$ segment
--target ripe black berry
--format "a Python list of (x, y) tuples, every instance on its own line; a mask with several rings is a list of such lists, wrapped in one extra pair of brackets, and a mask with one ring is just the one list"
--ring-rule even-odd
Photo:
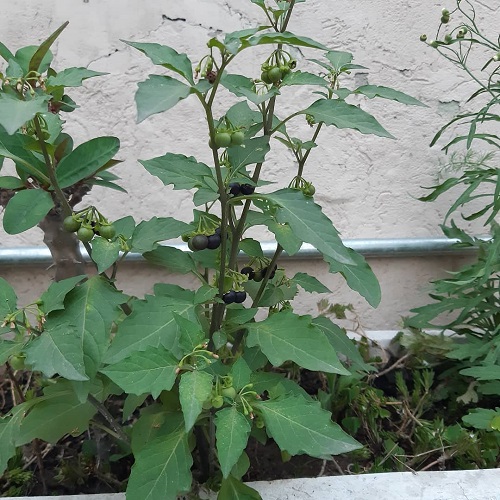
[(255, 187), (249, 184), (242, 184), (240, 187), (240, 193), (243, 195), (250, 195), (254, 193), (255, 189)]
[(249, 266), (242, 268), (240, 272), (242, 274), (247, 275), (249, 280), (253, 280), (255, 276), (255, 272), (253, 268)]
[(222, 296), (222, 300), (227, 304), (230, 304), (235, 302), (236, 296), (236, 292), (233, 290), (231, 290), (227, 292)]
[(208, 237), (208, 241), (207, 248), (210, 249), (217, 249), (220, 245), (221, 241), (221, 237), (220, 234), (215, 233), (209, 236)]
[(236, 291), (235, 293), (235, 297), (234, 302), (237, 303), (243, 303), (246, 299), (247, 294), (246, 293), (245, 291)]
[(233, 195), (234, 196), (238, 196), (240, 193), (240, 184), (235, 182), (236, 183), (230, 183), (229, 186), (229, 193)]

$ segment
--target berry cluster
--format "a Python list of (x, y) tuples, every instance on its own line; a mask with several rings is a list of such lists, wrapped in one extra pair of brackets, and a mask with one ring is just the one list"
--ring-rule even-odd
[(293, 58), (288, 61), (284, 62), (280, 64), (271, 65), (267, 62), (263, 63), (261, 67), (261, 79), (264, 83), (269, 84), (277, 84), (292, 70), (296, 68), (296, 62)]
[(219, 248), (221, 241), (221, 229), (220, 227), (216, 229), (214, 233), (208, 236), (204, 234), (197, 234), (191, 237), (188, 241), (188, 246), (190, 250), (195, 251), (199, 251), (207, 249), (213, 250)]
[(232, 130), (228, 129), (217, 129), (215, 136), (215, 144), (217, 148), (226, 148), (230, 146), (238, 146), (243, 144), (245, 138), (243, 130), (236, 129)]
[(245, 291), (241, 291), (229, 290), (229, 291), (223, 294), (222, 299), (226, 304), (237, 303), (242, 303), (246, 300), (247, 294)]
[[(248, 276), (248, 281), (252, 280), (256, 282), (261, 282), (266, 274), (269, 267), (264, 267), (258, 270), (254, 270), (251, 266), (247, 266), (241, 269), (240, 273)], [(275, 265), (269, 276), (269, 279), (274, 279), (275, 275), (278, 265)]]
[[(96, 235), (110, 240), (115, 237), (116, 231), (113, 225), (111, 224), (91, 207), (91, 208), (81, 212), (72, 214), (64, 219), (63, 224), (64, 230), (68, 232), (75, 232), (79, 240), (83, 242), (90, 242)], [(96, 214), (98, 215), (97, 220), (93, 219)]]
[(254, 193), (255, 189), (255, 187), (250, 184), (245, 184), (247, 183), (242, 184), (235, 182), (229, 184), (229, 193), (233, 195), (233, 196), (246, 195), (250, 195)]

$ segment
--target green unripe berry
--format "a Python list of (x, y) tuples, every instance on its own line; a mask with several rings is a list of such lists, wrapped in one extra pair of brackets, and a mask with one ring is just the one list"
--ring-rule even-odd
[(66, 217), (63, 222), (63, 227), (65, 231), (70, 232), (76, 232), (81, 227), (81, 223), (78, 221), (71, 215), (71, 216)]
[(225, 148), (231, 145), (231, 136), (229, 133), (225, 132), (217, 132), (215, 136), (215, 145), (219, 148)]
[(282, 78), (282, 73), (278, 67), (273, 67), (267, 72), (269, 80), (273, 83), (278, 83)]
[(221, 408), (224, 405), (224, 401), (222, 396), (216, 396), (212, 398), (211, 402), (213, 407), (217, 409)]
[(25, 357), (21, 355), (14, 355), (9, 358), (9, 363), (11, 367), (15, 370), (21, 370), (25, 369)]
[(429, 43), (430, 46), (434, 48), (437, 48), (439, 45), (437, 41), (435, 40), (431, 40)]
[(263, 71), (261, 74), (261, 79), (264, 83), (269, 84), (271, 84), (272, 83), (268, 75), (268, 71)]
[(426, 34), (422, 34), (420, 37), (420, 41), (425, 42), (427, 40), (427, 36)]
[(94, 232), (91, 228), (83, 226), (78, 229), (77, 234), (78, 239), (83, 242), (87, 242), (91, 241), (94, 236)]
[(441, 22), (442, 24), (446, 24), (450, 21), (450, 17), (448, 16), (442, 16), (441, 18)]
[(445, 43), (449, 44), (453, 41), (453, 37), (449, 34), (445, 35), (444, 39)]
[(234, 145), (239, 145), (243, 144), (245, 137), (243, 132), (241, 131), (236, 131), (231, 134), (231, 144)]
[(113, 238), (116, 234), (116, 230), (112, 224), (105, 224), (99, 226), (99, 232), (100, 236), (109, 240)]
[(232, 387), (223, 388), (221, 391), (222, 396), (225, 397), (232, 399), (233, 399), (236, 397), (237, 393), (234, 387), (230, 386)]

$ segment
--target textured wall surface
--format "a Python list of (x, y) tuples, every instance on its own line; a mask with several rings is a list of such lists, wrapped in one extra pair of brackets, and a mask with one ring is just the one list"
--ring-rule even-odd
[[(432, 38), (439, 21), (441, 2), (398, 0), (308, 0), (297, 5), (289, 30), (316, 39), (331, 48), (353, 52), (356, 62), (368, 68), (348, 77), (347, 86), (370, 84), (392, 86), (421, 100), (429, 108), (404, 106), (390, 101), (358, 99), (357, 103), (370, 112), (398, 139), (390, 140), (329, 127), (320, 137), (304, 175), (317, 186), (316, 198), (345, 238), (425, 237), (439, 235), (439, 225), (452, 197), (447, 195), (434, 204), (423, 204), (416, 199), (437, 177), (440, 162), (447, 161), (438, 147), (428, 148), (434, 133), (461, 109), (466, 97), (474, 90), (463, 73), (418, 40), (424, 31)], [(46, 0), (42, 2), (11, 2), (3, 6), (0, 21), (0, 38), (12, 51), (23, 45), (38, 43), (67, 19), (71, 23), (54, 46), (55, 70), (71, 66), (86, 66), (109, 75), (87, 81), (82, 89), (69, 93), (81, 107), (67, 117), (67, 129), (79, 143), (99, 135), (116, 135), (123, 145), (118, 156), (124, 162), (114, 169), (129, 195), (96, 187), (85, 203), (94, 204), (112, 220), (131, 213), (137, 221), (158, 215), (190, 220), (192, 207), (189, 193), (166, 188), (136, 161), (172, 152), (193, 155), (200, 161), (211, 162), (201, 105), (193, 98), (185, 100), (172, 110), (137, 124), (134, 97), (137, 83), (159, 70), (137, 51), (124, 44), (120, 39), (164, 43), (188, 54), (194, 63), (205, 54), (207, 38), (264, 22), (262, 11), (248, 0)], [(426, 301), (427, 281), (442, 274), (444, 268), (456, 268), (459, 260), (447, 258), (376, 259), (370, 261), (383, 286), (383, 302), (379, 311), (372, 311), (335, 276), (326, 279), (335, 291), (329, 300), (355, 303), (364, 324), (371, 328), (395, 327), (407, 310)], [(26, 301), (46, 285), (51, 275), (38, 270), (0, 268), (0, 274), (12, 281)], [(295, 168), (290, 154), (277, 144), (263, 177), (273, 182), (272, 191), (287, 184)], [(140, 295), (161, 275), (145, 265), (127, 265), (120, 280), (126, 290)], [(497, 0), (477, 2), (478, 23), (491, 35), (497, 34), (500, 9)], [(306, 90), (284, 89), (277, 108), (280, 115), (299, 109), (316, 98)], [(233, 71), (257, 78), (266, 51), (252, 48), (235, 61)], [(15, 237), (1, 231), (0, 246), (41, 245), (41, 232), (37, 228)], [(298, 263), (289, 267), (325, 275), (325, 267), (318, 262)], [(311, 50), (294, 53), (300, 68), (310, 68), (307, 57), (319, 57)], [(319, 296), (300, 297), (301, 311), (313, 311)], [(215, 115), (222, 115), (227, 105), (235, 101), (231, 95), (221, 95)], [(303, 119), (291, 127), (310, 135)], [(266, 233), (256, 233), (262, 239), (270, 239)]]

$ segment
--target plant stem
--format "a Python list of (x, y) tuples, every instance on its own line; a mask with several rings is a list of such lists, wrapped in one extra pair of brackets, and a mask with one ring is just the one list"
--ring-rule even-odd
[(88, 395), (88, 400), (98, 411), (105, 419), (123, 442), (130, 446), (130, 440), (121, 427), (115, 420), (104, 405), (100, 402), (91, 394)]

